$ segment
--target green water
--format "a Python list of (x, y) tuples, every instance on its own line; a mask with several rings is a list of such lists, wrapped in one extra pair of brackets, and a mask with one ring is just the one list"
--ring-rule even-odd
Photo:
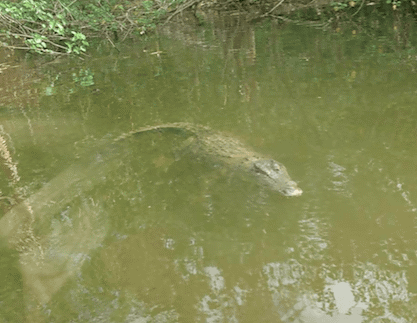
[[(0, 135), (4, 138), (11, 159), (7, 162), (2, 154), (1, 198), (0, 322), (412, 322), (417, 320), (417, 281), (415, 277), (417, 241), (416, 97), (414, 66), (402, 56), (389, 28), (380, 38), (347, 30), (325, 31), (293, 26), (281, 27), (264, 23), (254, 26), (197, 29), (190, 32), (161, 32), (158, 37), (119, 46), (120, 51), (98, 45), (93, 57), (82, 60), (65, 60), (45, 65), (22, 61), (20, 68), (28, 70), (24, 83), (33, 89), (29, 97), (22, 82), (3, 84)], [(299, 197), (287, 198), (268, 190), (238, 171), (177, 149), (186, 139), (179, 134), (151, 133), (129, 138), (113, 145), (114, 137), (136, 128), (171, 122), (199, 123), (236, 138), (254, 151), (282, 162), (304, 193)]]

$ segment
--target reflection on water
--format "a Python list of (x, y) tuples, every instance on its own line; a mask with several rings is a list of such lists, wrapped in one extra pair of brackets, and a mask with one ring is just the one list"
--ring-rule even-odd
[[(124, 49), (124, 55), (98, 57), (84, 63), (95, 73), (94, 89), (78, 88), (67, 71), (87, 67), (74, 65), (49, 66), (44, 75), (60, 75), (61, 84), (55, 87), (57, 94), (35, 99), (43, 102), (43, 107), (26, 107), (0, 116), (5, 147), (1, 165), (7, 176), (0, 177), (1, 237), (0, 277), (14, 277), (0, 284), (0, 321), (11, 322), (293, 322), (403, 323), (417, 321), (416, 236), (416, 124), (414, 75), (404, 67), (393, 66), (393, 57), (378, 56), (378, 67), (363, 46), (375, 40), (341, 37), (298, 27), (265, 25), (259, 31), (256, 26), (239, 26), (193, 34), (193, 46), (183, 46), (184, 39), (160, 37), (147, 43), (148, 48), (158, 45), (164, 54), (157, 58), (142, 48)], [(297, 198), (289, 199), (258, 185), (237, 170), (179, 149), (187, 138), (177, 134), (154, 132), (112, 144), (120, 134), (140, 127), (178, 121), (199, 123), (228, 134), (263, 154), (282, 162), (305, 193)], [(16, 303), (26, 311), (16, 311)]]

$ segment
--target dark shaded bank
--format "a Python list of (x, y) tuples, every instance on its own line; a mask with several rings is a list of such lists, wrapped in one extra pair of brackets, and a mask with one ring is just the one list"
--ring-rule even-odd
[(103, 39), (117, 49), (118, 42), (128, 39), (142, 38), (153, 32), (156, 27), (174, 21), (196, 26), (209, 24), (213, 21), (225, 16), (253, 22), (268, 18), (282, 22), (290, 22), (322, 28), (338, 26), (342, 22), (348, 22), (354, 25), (365, 26), (372, 22), (373, 27), (386, 21), (404, 21), (414, 20), (417, 15), (416, 3), (412, 0), (403, 2), (392, 0), (385, 1), (355, 0), (336, 2), (329, 0), (308, 1), (302, 0), (280, 1), (262, 0), (257, 1), (251, 0), (189, 0), (185, 1), (173, 0), (167, 2), (154, 0), (136, 1), (109, 0), (96, 3), (95, 1), (39, 1), (22, 0), (18, 1), (3, 1), (0, 5), (0, 35), (3, 47), (13, 50), (27, 50), (43, 54), (61, 55), (66, 54), (84, 55), (94, 39)]

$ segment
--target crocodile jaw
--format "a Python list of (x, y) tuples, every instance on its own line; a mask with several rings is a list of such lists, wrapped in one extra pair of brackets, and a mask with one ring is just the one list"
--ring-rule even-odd
[(298, 187), (297, 183), (292, 180), (291, 179), (284, 165), (281, 164), (272, 159), (257, 159), (252, 162), (252, 169), (258, 177), (260, 181), (266, 183), (272, 190), (280, 192), (283, 196), (300, 196), (303, 191)]
[(293, 182), (289, 184), (294, 184), (294, 186), (292, 186), (283, 190), (281, 193), (286, 196), (292, 197), (295, 196), (301, 196), (303, 192), (299, 187), (297, 187), (295, 182)]

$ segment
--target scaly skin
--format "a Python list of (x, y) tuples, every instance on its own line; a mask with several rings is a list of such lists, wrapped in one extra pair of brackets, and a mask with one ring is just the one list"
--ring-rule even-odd
[(214, 132), (208, 127), (186, 123), (169, 123), (160, 125), (143, 127), (123, 134), (116, 139), (116, 141), (125, 139), (142, 133), (169, 130), (179, 130), (190, 134), (193, 140), (189, 143), (193, 152), (198, 155), (210, 157), (217, 162), (221, 162), (226, 165), (233, 166), (256, 176), (259, 182), (269, 187), (271, 190), (280, 192), (283, 196), (300, 196), (303, 192), (290, 177), (284, 165), (272, 159), (269, 159), (252, 151), (234, 138), (227, 135)]
[[(47, 303), (52, 297), (66, 282), (68, 278), (81, 268), (83, 262), (69, 255), (86, 255), (101, 244), (107, 233), (105, 219), (103, 224), (100, 215), (103, 211), (92, 199), (88, 200), (79, 209), (77, 221), (73, 221), (71, 230), (66, 231), (62, 222), (55, 222), (55, 230), (61, 231), (59, 240), (50, 233), (53, 216), (60, 212), (65, 205), (82, 192), (101, 183), (106, 178), (106, 174), (114, 168), (118, 158), (110, 154), (109, 158), (96, 159), (92, 162), (83, 161), (72, 165), (42, 187), (39, 191), (10, 209), (0, 220), (0, 237), (8, 242), (9, 247), (19, 251), (22, 272), (27, 290), (33, 295), (33, 300), (41, 305)], [(128, 138), (148, 132), (168, 130), (183, 132), (189, 136), (186, 142), (191, 150), (196, 154), (238, 169), (254, 176), (261, 183), (285, 196), (298, 196), (302, 194), (296, 183), (292, 181), (283, 165), (256, 153), (245, 147), (237, 140), (229, 136), (214, 132), (207, 127), (185, 123), (171, 123), (161, 125), (145, 127), (125, 133), (117, 138), (114, 143), (117, 147), (117, 142)]]

